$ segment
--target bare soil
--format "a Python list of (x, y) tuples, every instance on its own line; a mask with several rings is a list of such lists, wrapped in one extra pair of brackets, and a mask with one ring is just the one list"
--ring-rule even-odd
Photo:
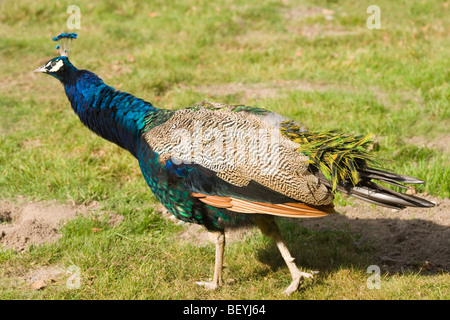
[(406, 143), (415, 145), (421, 148), (426, 147), (433, 150), (443, 151), (444, 152), (450, 154), (450, 135), (446, 134), (437, 137), (431, 140), (425, 138), (421, 136), (414, 136), (410, 138), (405, 141)]
[[(378, 265), (385, 272), (425, 271), (430, 272), (450, 272), (450, 198), (443, 199), (423, 194), (419, 196), (437, 204), (435, 208), (407, 208), (400, 211), (368, 204), (362, 201), (355, 200), (354, 205), (337, 208), (339, 214), (331, 215), (322, 218), (312, 219), (291, 219), (292, 223), (296, 223), (312, 231), (338, 230), (348, 232), (356, 238), (361, 244), (366, 243), (375, 250), (372, 257), (374, 265)], [(185, 230), (178, 236), (187, 241), (193, 241), (200, 245), (209, 244), (214, 241), (214, 236), (199, 225), (186, 225)], [(240, 240), (252, 234), (252, 230), (242, 229), (226, 233), (227, 242)]]
[[(344, 230), (355, 236), (359, 241), (369, 243), (374, 249), (373, 263), (382, 267), (384, 271), (395, 272), (410, 270), (424, 270), (438, 272), (450, 272), (450, 198), (442, 199), (426, 195), (419, 195), (437, 204), (435, 208), (428, 209), (414, 208), (409, 208), (399, 211), (378, 207), (356, 200), (354, 205), (338, 208), (339, 214), (331, 215), (316, 219), (292, 219), (292, 222), (314, 231), (333, 230)], [(18, 203), (0, 202), (0, 245), (4, 248), (11, 248), (18, 251), (25, 250), (31, 244), (40, 244), (57, 240), (61, 235), (58, 230), (65, 222), (78, 216), (98, 212), (98, 204), (84, 205), (62, 204), (55, 202), (34, 202)], [(189, 241), (202, 245), (208, 245), (214, 240), (214, 236), (202, 227), (197, 225), (186, 224), (184, 230), (178, 236), (185, 241)], [(238, 241), (251, 235), (253, 231), (245, 229), (226, 233), (227, 241)], [(122, 216), (111, 214), (111, 224), (117, 224), (124, 220)], [(169, 216), (159, 205), (156, 209), (169, 219)], [(23, 276), (29, 280), (37, 277), (31, 274)]]
[(282, 95), (283, 92), (294, 91), (315, 91), (322, 92), (330, 90), (353, 90), (353, 88), (339, 85), (319, 82), (314, 83), (306, 81), (296, 80), (292, 80), (288, 81), (277, 81), (266, 83), (252, 83), (254, 84), (233, 83), (205, 85), (201, 85), (194, 88), (197, 91), (208, 95), (209, 96), (232, 95), (239, 95), (242, 101), (250, 99), (270, 98)]
[[(28, 248), (32, 244), (40, 244), (48, 242), (56, 241), (61, 235), (59, 231), (60, 227), (67, 221), (81, 215), (85, 216), (98, 211), (99, 204), (95, 202), (87, 205), (61, 204), (55, 201), (32, 201), (15, 203), (3, 201), (0, 201), (0, 247), (13, 249), (17, 251), (22, 251)], [(121, 221), (124, 217), (112, 213), (109, 221), (114, 224)]]
[(408, 208), (399, 211), (373, 205), (360, 201), (355, 201), (355, 205), (338, 208), (340, 214), (327, 216), (321, 219), (297, 220), (300, 225), (312, 230), (343, 230), (358, 236), (360, 242), (368, 243), (375, 251), (372, 257), (374, 265), (380, 266), (384, 272), (402, 272), (410, 270), (416, 271), (443, 272), (450, 272), (450, 198), (442, 199), (426, 195), (418, 195), (437, 204), (435, 208)]

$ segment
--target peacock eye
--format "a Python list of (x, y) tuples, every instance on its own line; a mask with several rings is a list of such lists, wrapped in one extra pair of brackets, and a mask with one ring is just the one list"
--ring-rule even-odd
[(56, 61), (52, 61), (51, 64), (52, 67), (56, 65)]

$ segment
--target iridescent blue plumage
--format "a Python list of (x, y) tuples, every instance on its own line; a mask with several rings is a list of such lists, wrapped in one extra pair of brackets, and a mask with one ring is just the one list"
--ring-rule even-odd
[(175, 111), (155, 108), (152, 104), (136, 97), (128, 93), (117, 90), (107, 85), (95, 74), (86, 70), (79, 70), (71, 64), (67, 57), (63, 56), (49, 60), (49, 69), (52, 65), (62, 64), (57, 72), (49, 73), (62, 83), (73, 110), (78, 116), (83, 124), (100, 136), (112, 142), (129, 151), (139, 162), (144, 177), (150, 188), (161, 203), (173, 214), (181, 220), (205, 225), (209, 230), (223, 230), (223, 225), (219, 223), (219, 219), (230, 220), (222, 209), (209, 206), (190, 195), (193, 190), (183, 180), (191, 169), (187, 167), (176, 166), (169, 158), (162, 162), (157, 154), (142, 138), (143, 133), (168, 119)]
[(151, 104), (135, 97), (125, 92), (118, 91), (107, 85), (97, 76), (89, 71), (81, 70), (75, 70), (64, 84), (65, 91), (74, 111), (85, 125), (97, 134), (129, 151), (136, 157), (142, 133), (146, 125), (146, 119), (147, 115), (153, 112), (159, 112)]
[(63, 33), (59, 34), (59, 35), (52, 38), (53, 41), (58, 41), (65, 38), (72, 39), (77, 39), (77, 34), (75, 33)]
[(54, 41), (61, 41), (63, 45), (57, 45), (56, 48), (60, 51), (60, 55), (63, 56), (67, 56), (72, 40), (77, 39), (77, 34), (75, 33), (62, 33), (52, 39)]

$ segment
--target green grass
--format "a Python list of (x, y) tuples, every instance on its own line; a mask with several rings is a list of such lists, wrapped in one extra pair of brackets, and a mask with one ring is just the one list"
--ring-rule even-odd
[[(436, 1), (380, 1), (382, 30), (366, 29), (366, 8), (372, 3), (364, 1), (257, 1), (182, 1), (175, 5), (165, 1), (110, 1), (99, 2), (71, 1), (80, 7), (82, 15), (79, 38), (73, 45), (70, 57), (75, 66), (95, 72), (109, 84), (152, 102), (157, 106), (173, 109), (185, 107), (202, 100), (261, 106), (294, 118), (311, 129), (338, 129), (359, 134), (374, 133), (379, 144), (378, 157), (391, 160), (390, 169), (427, 180), (418, 190), (440, 197), (450, 197), (450, 157), (446, 149), (418, 146), (407, 142), (417, 136), (425, 142), (448, 138), (450, 125), (449, 78), (448, 4)], [(209, 277), (213, 268), (214, 246), (197, 246), (177, 240), (177, 234), (182, 228), (159, 217), (151, 207), (156, 201), (143, 181), (137, 162), (123, 150), (102, 140), (83, 127), (69, 106), (62, 87), (53, 78), (32, 74), (33, 70), (56, 54), (51, 37), (66, 30), (67, 4), (63, 1), (1, 1), (0, 9), (0, 199), (15, 200), (20, 196), (27, 199), (82, 203), (100, 201), (103, 210), (125, 215), (125, 221), (115, 228), (95, 217), (77, 218), (61, 229), (62, 238), (55, 243), (32, 247), (21, 254), (8, 250), (0, 251), (0, 299), (69, 299), (285, 299), (280, 293), (289, 283), (289, 273), (272, 242), (260, 235), (227, 246), (225, 277), (234, 279), (217, 292), (209, 292), (195, 286), (194, 281)], [(317, 232), (282, 224), (286, 236), (299, 265), (321, 270), (313, 284), (309, 282), (291, 299), (449, 299), (449, 274), (424, 275), (417, 273), (382, 275), (382, 290), (368, 290), (366, 269), (370, 262), (371, 247), (355, 247), (355, 234), (335, 231)], [(70, 291), (61, 280), (40, 291), (35, 291), (12, 276), (31, 267), (78, 265), (82, 271), (82, 287)], [(281, 89), (278, 96), (257, 95), (249, 97), (244, 93), (228, 92), (212, 95), (198, 88), (233, 83), (270, 85), (291, 82), (312, 83), (313, 89)], [(314, 8), (334, 9), (333, 20), (326, 20), (320, 10)]]

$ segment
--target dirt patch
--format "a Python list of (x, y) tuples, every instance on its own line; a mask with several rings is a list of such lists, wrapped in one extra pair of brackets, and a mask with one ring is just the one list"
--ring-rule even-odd
[(422, 148), (425, 147), (432, 150), (439, 150), (444, 152), (450, 154), (450, 135), (443, 135), (431, 140), (428, 140), (421, 136), (415, 136), (405, 140), (406, 143), (415, 145)]
[[(284, 10), (285, 19), (289, 22), (287, 29), (292, 33), (298, 34), (309, 39), (318, 38), (328, 36), (332, 37), (341, 36), (352, 36), (361, 34), (365, 31), (362, 28), (349, 30), (341, 26), (335, 25), (327, 22), (335, 19), (336, 12), (327, 8), (317, 7), (304, 7), (296, 7)], [(313, 18), (313, 20), (320, 20), (320, 23), (308, 23), (308, 18)], [(339, 13), (342, 15), (346, 15), (346, 13)]]
[[(0, 204), (0, 245), (5, 248), (11, 248), (18, 251), (25, 250), (31, 244), (40, 244), (57, 240), (61, 235), (58, 231), (61, 226), (67, 221), (81, 215), (86, 215), (98, 209), (99, 204), (94, 202), (89, 205), (83, 205), (61, 204), (55, 201), (41, 202), (32, 201), (18, 204), (16, 203), (2, 201)], [(118, 223), (122, 220), (112, 216), (113, 223)]]
[[(167, 211), (167, 209), (160, 204), (158, 204), (155, 209), (159, 213), (165, 218), (175, 223), (180, 224), (184, 226), (183, 230), (179, 233), (177, 238), (181, 239), (183, 241), (193, 243), (197, 245), (209, 245), (215, 241), (216, 237), (214, 233), (207, 231), (205, 227), (200, 225), (186, 223), (176, 218)], [(225, 235), (227, 244), (234, 241), (241, 241), (248, 237), (252, 235), (253, 231), (251, 228), (240, 228), (235, 230), (226, 231)]]
[[(328, 92), (330, 91), (343, 92), (351, 94), (355, 93), (360, 94), (364, 92), (372, 92), (377, 101), (388, 108), (398, 108), (398, 104), (394, 103), (389, 97), (389, 93), (385, 92), (380, 88), (373, 86), (363, 88), (359, 88), (346, 84), (340, 84), (321, 81), (291, 80), (279, 80), (279, 81), (256, 83), (231, 83), (204, 85), (194, 87), (190, 87), (183, 85), (180, 86), (181, 89), (189, 89), (203, 94), (208, 97), (212, 97), (232, 95), (236, 96), (237, 103), (251, 99), (255, 100), (259, 99), (280, 97), (292, 91), (315, 92)], [(395, 93), (404, 101), (411, 103), (423, 104), (422, 100), (415, 93), (407, 91), (399, 91)], [(447, 136), (445, 141), (439, 142), (439, 147), (445, 149), (449, 144), (444, 143), (449, 141)]]
[(60, 282), (68, 276), (68, 271), (61, 267), (57, 265), (49, 265), (51, 266), (46, 266), (28, 270), (23, 274), (15, 278), (18, 282), (30, 287), (35, 290), (41, 290), (52, 284)]
[[(214, 233), (207, 231), (204, 227), (200, 225), (190, 224), (186, 224), (185, 229), (177, 236), (183, 241), (190, 242), (199, 245), (209, 245), (215, 242), (216, 236)], [(239, 228), (239, 229), (227, 231), (225, 232), (226, 243), (229, 243), (237, 241), (243, 241), (246, 237), (250, 237), (253, 233), (253, 229), (249, 228)]]
[(365, 31), (361, 30), (348, 30), (342, 27), (334, 26), (325, 26), (321, 24), (310, 24), (312, 25), (298, 26), (288, 27), (288, 30), (294, 33), (296, 33), (306, 38), (310, 39), (328, 37), (350, 36), (354, 36), (362, 34)]
[[(312, 231), (327, 231), (332, 230), (348, 232), (356, 238), (359, 246), (368, 245), (374, 249), (372, 257), (372, 264), (377, 265), (385, 272), (403, 272), (411, 270), (415, 271), (424, 270), (431, 273), (440, 272), (450, 272), (450, 198), (442, 199), (426, 195), (419, 196), (438, 204), (433, 208), (426, 209), (420, 208), (409, 208), (398, 211), (387, 208), (374, 206), (359, 200), (354, 200), (354, 205), (337, 208), (340, 214), (332, 215), (316, 219), (291, 219), (292, 223), (296, 223)], [(206, 231), (204, 227), (197, 225), (183, 223), (186, 228), (178, 235), (180, 239), (200, 245), (211, 245), (215, 239), (213, 234)], [(227, 242), (240, 241), (252, 235), (255, 229), (243, 229), (225, 233)], [(161, 208), (167, 218), (178, 221)]]
[(0, 281), (0, 289), (11, 288), (13, 287), (26, 289), (41, 290), (48, 286), (60, 283), (70, 276), (70, 269), (65, 269), (58, 265), (39, 266), (35, 266), (31, 262), (31, 266), (23, 267), (18, 266), (6, 269)]
[(442, 271), (450, 272), (450, 198), (441, 199), (425, 195), (420, 196), (438, 204), (436, 207), (428, 209), (416, 208), (409, 208), (399, 211), (381, 207), (375, 207), (360, 201), (355, 201), (355, 205), (338, 208), (340, 214), (327, 216), (323, 218), (312, 220), (294, 220), (301, 225), (311, 230), (342, 230), (347, 231), (359, 238), (358, 242), (370, 244), (375, 250), (373, 257), (373, 264), (381, 267), (383, 271), (394, 272), (400, 272), (408, 270), (424, 270), (438, 272)]
[(195, 87), (194, 90), (211, 96), (237, 95), (244, 100), (247, 99), (270, 98), (279, 96), (289, 91), (314, 91), (323, 92), (331, 90), (354, 90), (350, 87), (344, 87), (339, 85), (320, 82), (311, 82), (299, 80), (292, 80), (288, 81), (278, 81), (267, 83), (251, 83), (247, 84), (239, 83), (215, 84), (209, 85), (203, 85)]
[[(407, 270), (450, 271), (450, 198), (442, 199), (426, 195), (419, 195), (438, 205), (432, 209), (410, 208), (399, 211), (373, 206), (364, 202), (355, 200), (354, 205), (338, 208), (339, 214), (327, 216), (319, 219), (295, 219), (291, 221), (314, 231), (335, 230), (344, 230), (355, 236), (361, 244), (367, 243), (374, 248), (373, 263), (382, 267), (383, 271), (396, 272)], [(12, 248), (18, 251), (24, 250), (31, 244), (38, 244), (57, 240), (60, 236), (59, 229), (67, 220), (75, 218), (79, 215), (98, 214), (98, 203), (86, 205), (60, 204), (52, 200), (51, 202), (26, 202), (22, 203), (0, 202), (0, 244), (6, 248)], [(181, 240), (195, 243), (199, 245), (210, 245), (215, 239), (213, 234), (205, 230), (202, 226), (191, 224), (185, 224), (185, 229), (178, 235)], [(227, 242), (240, 241), (251, 235), (255, 231), (247, 229), (243, 229), (225, 233)], [(44, 278), (49, 279), (56, 278), (63, 271), (55, 266), (55, 270), (43, 270), (54, 275), (22, 274), (23, 280), (30, 281)], [(156, 209), (165, 217), (172, 220), (176, 223), (182, 223), (167, 213), (165, 209), (159, 205)], [(123, 217), (108, 212), (111, 224), (115, 225), (121, 222)]]
[(300, 6), (298, 7), (297, 7), (286, 9), (284, 11), (285, 18), (288, 20), (294, 20), (296, 21), (311, 17), (315, 17), (323, 15), (325, 13), (330, 14), (331, 12), (332, 11), (325, 9), (327, 8), (319, 7), (308, 7)]

